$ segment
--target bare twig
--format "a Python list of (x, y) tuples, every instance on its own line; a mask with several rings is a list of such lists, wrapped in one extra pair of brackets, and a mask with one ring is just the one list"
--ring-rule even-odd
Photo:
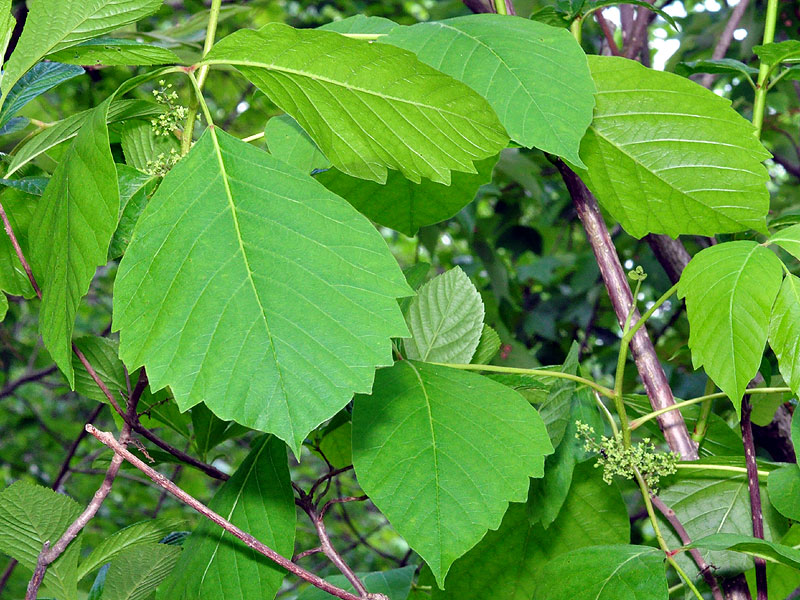
[(323, 518), (328, 509), (332, 506), (336, 504), (342, 504), (352, 502), (357, 502), (364, 501), (368, 500), (368, 496), (363, 495), (361, 496), (352, 496), (335, 498), (327, 502), (326, 503), (319, 512), (320, 518)]
[[(647, 31), (649, 25), (655, 17), (657, 15), (647, 8), (641, 6), (636, 9), (636, 18), (633, 22), (626, 40), (624, 50), (624, 54), (627, 58), (632, 59), (638, 55), (647, 41), (648, 35)], [(654, 0), (646, 0), (648, 3), (653, 4)]]
[[(751, 420), (751, 404), (748, 396), (743, 396), (741, 410), (741, 426), (748, 480), (751, 508), (753, 536), (760, 539), (764, 539), (763, 516), (757, 466)], [(761, 558), (754, 558), (756, 578), (757, 600), (768, 600), (767, 585), (766, 562)]]
[(621, 56), (619, 48), (614, 38), (613, 32), (611, 28), (612, 27), (605, 18), (603, 14), (603, 9), (595, 10), (594, 16), (596, 21), (602, 30), (608, 45), (610, 51), (613, 56)]
[(314, 574), (300, 567), (262, 543), (250, 534), (243, 531), (194, 498), (169, 480), (166, 476), (151, 468), (121, 445), (117, 441), (112, 434), (98, 430), (91, 425), (87, 425), (87, 431), (96, 438), (151, 479), (155, 484), (164, 489), (180, 501), (189, 506), (216, 524), (242, 541), (249, 547), (265, 556), (280, 566), (318, 588), (344, 600), (362, 600), (359, 596), (355, 595), (333, 585)]
[(20, 387), (28, 383), (34, 382), (44, 378), (53, 373), (57, 370), (57, 366), (53, 365), (43, 369), (28, 372), (16, 379), (6, 384), (0, 391), (0, 399), (10, 396)]
[[(594, 253), (618, 320), (621, 326), (627, 318), (633, 303), (632, 294), (615, 248), (611, 239), (595, 198), (576, 174), (561, 159), (553, 159), (563, 177)], [(657, 410), (674, 405), (674, 398), (667, 379), (645, 327), (641, 327), (631, 341), (631, 352), (653, 408)], [(684, 460), (696, 460), (698, 456), (696, 446), (693, 442), (680, 412), (672, 410), (659, 416), (659, 423), (671, 450), (680, 454)], [(633, 311), (633, 323), (640, 318), (638, 311)]]
[[(691, 543), (691, 539), (688, 533), (673, 509), (669, 507), (659, 498), (655, 495), (651, 495), (651, 499), (652, 503), (661, 514), (665, 517), (678, 535), (683, 545), (687, 545)], [(711, 567), (707, 564), (698, 549), (691, 549), (689, 552), (709, 587), (715, 600), (723, 600), (723, 595), (716, 579), (711, 571)]]
[[(729, 19), (712, 53), (712, 59), (716, 60), (724, 58), (732, 42), (733, 38), (734, 32), (738, 27), (744, 13), (748, 7), (749, 0), (740, 0), (738, 4), (733, 8)], [(712, 73), (705, 73), (699, 83), (707, 88), (710, 88), (716, 75)]]
[(322, 547), (316, 547), (301, 552), (297, 554), (292, 558), (292, 562), (297, 562), (303, 558), (319, 553), (323, 552)]

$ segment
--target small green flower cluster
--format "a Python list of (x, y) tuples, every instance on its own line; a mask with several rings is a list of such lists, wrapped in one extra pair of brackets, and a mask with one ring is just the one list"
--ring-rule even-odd
[(155, 159), (147, 161), (146, 169), (147, 175), (164, 177), (176, 163), (180, 160), (181, 156), (175, 149), (170, 149), (168, 154), (163, 152), (158, 155)]
[(603, 478), (606, 483), (611, 484), (615, 475), (634, 480), (636, 470), (640, 473), (653, 493), (657, 493), (658, 486), (661, 478), (675, 473), (679, 456), (671, 452), (658, 452), (649, 438), (644, 438), (642, 442), (625, 447), (622, 434), (618, 433), (610, 438), (604, 435), (597, 441), (594, 428), (578, 420), (576, 438), (584, 440), (584, 451), (597, 453), (600, 457), (594, 467), (602, 467), (604, 471)]
[(157, 102), (165, 107), (165, 112), (150, 121), (156, 135), (163, 136), (168, 136), (181, 127), (186, 118), (188, 111), (186, 107), (178, 104), (178, 94), (174, 90), (170, 91), (173, 86), (167, 83), (163, 80), (159, 80), (160, 89), (153, 89), (153, 94)]

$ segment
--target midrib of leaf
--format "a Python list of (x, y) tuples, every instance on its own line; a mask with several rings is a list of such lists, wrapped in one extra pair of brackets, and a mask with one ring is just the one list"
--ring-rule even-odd
[(435, 432), (433, 424), (432, 409), (426, 387), (418, 371), (411, 361), (406, 361), (413, 371), (421, 387), (425, 401), (429, 420), (431, 437), (432, 441), (436, 497), (436, 518), (437, 540), (439, 548), (439, 559), (441, 565), (444, 561), (441, 544), (441, 514), (440, 491), (438, 464), (438, 456)]
[(245, 265), (247, 272), (248, 281), (256, 299), (270, 344), (273, 358), (277, 370), (282, 392), (282, 399), (287, 408), (286, 413), (293, 431), (292, 417), (288, 404), (289, 396), (286, 389), (275, 345), (268, 321), (266, 313), (257, 288), (253, 279), (252, 272), (242, 238), (237, 211), (233, 198), (227, 171), (215, 127), (209, 127), (215, 152), (219, 165), (228, 203), (233, 220), (238, 243)]
[(717, 533), (720, 533), (723, 526), (726, 522), (735, 504), (744, 488), (745, 484), (744, 482), (741, 482), (738, 488), (735, 493), (732, 501), (731, 501), (729, 506), (722, 518), (717, 528)]
[(598, 600), (602, 594), (603, 591), (609, 582), (620, 569), (629, 562), (640, 556), (644, 553), (641, 552), (630, 557), (622, 563), (615, 568), (612, 572), (606, 579), (595, 597), (595, 600)]
[[(460, 120), (467, 120), (474, 124), (477, 128), (484, 129), (485, 125), (471, 119), (468, 115), (454, 112), (440, 107), (410, 100), (405, 98), (388, 95), (357, 86), (352, 85), (313, 73), (281, 66), (270, 63), (248, 61), (233, 59), (224, 60), (216, 59), (202, 61), (197, 65), (225, 65), (240, 66), (263, 69), (307, 78), (340, 87), (350, 91), (357, 92), (387, 100), (421, 108), (432, 110), (436, 112), (454, 117)], [(462, 135), (459, 130), (461, 137), (474, 146), (476, 145)]]
[[(244, 478), (243, 483), (238, 492), (226, 519), (230, 522), (241, 498), (244, 489), (261, 454), (268, 445), (269, 441), (267, 438), (263, 443), (261, 448), (253, 460)], [(210, 558), (207, 562), (206, 567), (200, 579), (200, 587), (202, 587), (207, 575), (209, 569), (218, 551), (225, 532), (223, 530), (220, 534)], [(216, 134), (214, 138), (216, 141)]]
[(454, 294), (450, 294), (449, 296), (447, 305), (445, 311), (443, 312), (443, 317), (440, 321), (429, 344), (426, 352), (424, 357), (422, 358), (423, 362), (427, 361), (429, 355), (434, 346), (435, 342), (439, 335), (444, 324), (445, 319), (444, 315), (446, 315), (450, 308), (454, 299)]

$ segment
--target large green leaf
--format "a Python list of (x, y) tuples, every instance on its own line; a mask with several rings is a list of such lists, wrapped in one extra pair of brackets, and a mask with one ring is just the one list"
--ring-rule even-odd
[[(57, 145), (75, 137), (87, 120), (93, 113), (93, 108), (70, 116), (39, 133), (15, 151), (8, 168), (7, 177), (18, 171), (24, 166)], [(107, 115), (108, 123), (113, 122), (156, 115), (163, 112), (163, 108), (154, 103), (140, 100), (119, 100), (112, 103)]]
[[(716, 470), (712, 468), (707, 469), (679, 470), (679, 475), (662, 480), (659, 496), (667, 506), (674, 510), (692, 540), (719, 533), (752, 535), (752, 523), (746, 473)], [(734, 553), (722, 551), (702, 551), (707, 563), (716, 565), (723, 576), (742, 572), (752, 566), (752, 560)], [(761, 491), (763, 506), (765, 537), (770, 540), (779, 538), (785, 531), (785, 520), (771, 506), (767, 500), (767, 482), (762, 480)], [(670, 549), (678, 548), (683, 544), (666, 520), (660, 518), (662, 532)], [(681, 554), (675, 558), (692, 577), (698, 574), (697, 566), (687, 555)], [(744, 467), (744, 458), (732, 459), (740, 467)]]
[(44, 56), (109, 32), (134, 22), (158, 10), (164, 0), (29, 0), (27, 4), (28, 10), (24, 29), (14, 51), (6, 64), (2, 82), (3, 95), (0, 104), (5, 100), (9, 89), (36, 63)]
[[(36, 210), (38, 199), (17, 189), (6, 188), (0, 194), (0, 199), (24, 256), (29, 256), (28, 233), (31, 221)], [(35, 293), (28, 277), (8, 236), (3, 232), (0, 236), (0, 289), (10, 294), (30, 298), (34, 297)]]
[(307, 433), (340, 410), (356, 392), (369, 392), (376, 366), (391, 364), (391, 337), (408, 335), (396, 298), (410, 293), (400, 270), (381, 237), (367, 219), (307, 175), (224, 133), (208, 130), (186, 155), (167, 175), (141, 215), (117, 276), (114, 295), (114, 329), (122, 331), (120, 355), (131, 370), (145, 364), (153, 390), (169, 385), (182, 411), (202, 401), (220, 418), (278, 435), (297, 451)]
[(497, 161), (497, 157), (493, 157), (476, 162), (477, 173), (453, 173), (450, 186), (426, 180), (416, 184), (394, 171), (390, 172), (384, 185), (350, 176), (335, 170), (320, 173), (317, 177), (327, 188), (346, 199), (361, 212), (375, 222), (413, 237), (421, 227), (441, 222), (454, 216), (474, 199), (480, 187), (491, 182), (493, 168)]
[(153, 174), (154, 164), (161, 160), (169, 158), (172, 152), (177, 154), (180, 145), (173, 135), (166, 136), (156, 135), (150, 122), (142, 120), (131, 120), (125, 122), (121, 128), (121, 142), (127, 165), (131, 166), (144, 173)]
[(48, 56), (49, 60), (76, 65), (100, 65), (115, 66), (158, 65), (180, 63), (180, 58), (170, 50), (157, 46), (124, 39), (101, 38), (87, 41), (79, 45), (53, 53)]
[(783, 378), (796, 395), (800, 395), (800, 278), (789, 273), (784, 279), (772, 309), (769, 328), (769, 343), (778, 359), (779, 368)]
[(423, 177), (449, 184), (452, 170), (474, 173), (473, 161), (495, 155), (506, 145), (507, 137), (494, 112), (485, 100), (463, 84), (425, 65), (411, 53), (392, 46), (347, 38), (337, 33), (317, 30), (296, 30), (283, 24), (271, 23), (258, 30), (240, 30), (218, 42), (203, 63), (233, 65), (283, 110), (294, 117), (336, 167), (348, 174), (382, 183), (386, 181), (387, 168), (397, 169), (416, 183)]
[(772, 235), (767, 242), (774, 244), (782, 248), (791, 254), (800, 261), (800, 223), (783, 229)]
[(433, 589), (433, 600), (484, 600), (487, 589), (491, 589), (494, 597), (504, 600), (530, 600), (534, 592), (536, 572), (543, 564), (559, 555), (581, 547), (607, 543), (627, 544), (630, 539), (630, 524), (625, 504), (616, 485), (607, 485), (602, 479), (602, 473), (589, 462), (578, 467), (563, 509), (556, 520), (546, 529), (539, 523), (532, 523), (530, 519), (531, 499), (525, 504), (511, 504), (499, 529), (488, 533), (475, 548), (454, 563), (447, 577), (445, 590)]
[(761, 558), (800, 570), (800, 550), (787, 546), (746, 535), (720, 533), (694, 540), (688, 547), (695, 548), (702, 548), (719, 551), (730, 550)]
[(397, 28), (378, 41), (395, 45), (416, 53), (419, 59), (433, 67), (465, 83), (488, 100), (513, 140), (527, 147), (535, 147), (565, 158), (576, 165), (584, 166), (578, 154), (581, 140), (592, 120), (595, 87), (587, 64), (586, 55), (569, 31), (524, 18), (492, 14), (479, 14)]
[(560, 556), (546, 564), (538, 572), (533, 600), (666, 600), (669, 596), (664, 564), (664, 553), (657, 548), (632, 545), (603, 545), (578, 549)]
[(484, 309), (480, 294), (464, 272), (458, 266), (432, 279), (421, 287), (409, 307), (406, 318), (412, 336), (403, 343), (408, 358), (430, 362), (455, 363), (465, 364), (469, 363), (478, 345), (483, 327)]
[(385, 34), (400, 26), (389, 19), (358, 14), (338, 21), (334, 21), (321, 26), (320, 29), (342, 33), (369, 34)]
[[(16, 20), (12, 13), (12, 0), (0, 0), (0, 68), (2, 68), (5, 55), (16, 24)], [(2, 79), (2, 75), (0, 75), (0, 82)]]
[(168, 576), (175, 566), (181, 554), (181, 548), (164, 544), (151, 543), (142, 546), (132, 547), (122, 551), (112, 562), (105, 579), (102, 600), (144, 600), (152, 595), (161, 582)]
[(782, 467), (771, 472), (768, 477), (767, 486), (770, 502), (777, 511), (796, 522), (800, 522), (800, 470), (794, 463)]
[(389, 369), (378, 370), (372, 396), (356, 396), (353, 413), (353, 459), (359, 483), (374, 503), (429, 566), (441, 586), (452, 562), (476, 544), (488, 530), (499, 526), (509, 502), (522, 501), (527, 497), (529, 477), (543, 475), (543, 455), (553, 452), (544, 424), (536, 411), (515, 391), (475, 374), (404, 359)]
[(685, 298), (690, 328), (689, 345), (692, 351), (692, 361), (695, 368), (703, 367), (709, 376), (731, 400), (739, 414), (744, 390), (758, 371), (766, 343), (772, 306), (781, 286), (782, 268), (781, 262), (773, 252), (753, 241), (736, 241), (713, 246), (699, 252), (689, 263), (682, 274), (678, 290), (679, 297)]
[[(388, 596), (390, 600), (404, 600), (408, 597), (413, 579), (415, 567), (411, 566), (380, 572), (357, 574), (370, 593), (380, 593)], [(330, 600), (331, 595), (313, 586), (309, 586), (298, 595), (297, 600)], [(329, 582), (352, 593), (356, 593), (352, 586), (343, 575), (336, 575), (325, 579)]]
[(39, 318), (39, 329), (46, 348), (69, 382), (70, 386), (74, 385), (71, 344), (76, 313), (79, 302), (88, 289), (97, 267), (106, 264), (110, 240), (116, 227), (119, 209), (119, 195), (116, 169), (109, 146), (107, 116), (110, 98), (94, 110), (81, 128), (53, 175), (37, 207), (29, 231), (30, 255), (33, 269), (42, 291), (42, 300)]
[[(285, 572), (268, 559), (210, 521), (204, 519), (186, 542), (177, 566), (168, 580), (158, 591), (157, 600), (249, 600), (255, 598), (272, 598), (280, 586)], [(257, 439), (247, 457), (232, 476), (219, 490), (209, 504), (210, 508), (282, 555), (289, 556), (293, 553), (296, 521), (295, 509), (284, 443), (268, 434)]]
[(51, 62), (37, 64), (16, 83), (7, 96), (4, 103), (0, 109), (0, 127), (4, 125), (27, 104), (32, 100), (56, 86), (85, 72), (81, 67)]
[[(35, 568), (39, 554), (45, 542), (55, 543), (81, 512), (81, 507), (72, 499), (47, 488), (20, 481), (11, 485), (0, 493), (0, 552), (7, 554), (31, 571)], [(77, 563), (80, 552), (80, 537), (70, 544), (62, 555), (48, 568), (43, 581), (45, 588), (61, 600), (77, 600)]]
[(648, 233), (709, 235), (753, 229), (763, 230), (770, 200), (766, 185), (768, 174), (761, 162), (770, 156), (755, 136), (753, 126), (730, 107), (731, 103), (689, 80), (670, 73), (652, 70), (624, 58), (590, 56), (589, 62), (598, 91), (594, 120), (581, 144), (581, 157), (588, 167), (579, 173), (601, 204), (632, 236), (641, 237)]
[(330, 167), (331, 163), (314, 142), (293, 118), (288, 115), (280, 115), (270, 119), (267, 123), (265, 129), (265, 140), (270, 153), (281, 160), (309, 174), (316, 169), (326, 169)]
[(157, 178), (124, 164), (117, 164), (118, 183), (120, 195), (120, 203), (119, 218), (116, 230), (110, 243), (108, 256), (109, 260), (120, 258), (124, 253), (130, 241), (134, 227), (149, 197), (156, 187)]

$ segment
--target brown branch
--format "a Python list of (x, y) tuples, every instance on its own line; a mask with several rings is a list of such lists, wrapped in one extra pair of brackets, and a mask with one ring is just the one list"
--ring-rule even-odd
[(28, 372), (20, 377), (6, 384), (0, 391), (0, 399), (10, 396), (20, 387), (26, 384), (40, 380), (56, 371), (57, 367), (53, 365), (49, 367), (35, 371)]
[(301, 552), (292, 557), (292, 562), (297, 562), (303, 558), (319, 553), (323, 551), (321, 547), (316, 547)]
[(613, 56), (621, 56), (621, 53), (617, 44), (614, 38), (613, 31), (611, 30), (611, 26), (605, 18), (603, 14), (603, 9), (595, 10), (594, 16), (596, 21), (601, 28), (607, 42), (610, 51)]
[[(743, 396), (741, 410), (741, 425), (742, 435), (748, 479), (748, 487), (750, 496), (753, 537), (764, 540), (763, 516), (759, 482), (751, 420), (751, 404), (748, 396)], [(763, 558), (754, 558), (756, 579), (757, 600), (768, 600), (767, 585), (766, 562)]]
[(358, 502), (365, 501), (369, 499), (365, 494), (361, 496), (352, 496), (335, 498), (327, 502), (322, 508), (319, 513), (320, 518), (323, 518), (328, 509), (332, 506), (338, 504), (342, 504), (352, 502)]
[[(688, 533), (676, 514), (674, 510), (669, 507), (656, 495), (651, 495), (651, 502), (670, 524), (678, 535), (681, 541), (684, 546), (691, 544), (691, 539)], [(715, 600), (723, 600), (723, 595), (716, 579), (711, 571), (711, 567), (707, 564), (698, 549), (692, 549), (688, 552), (694, 560), (700, 572), (711, 590)]]
[[(741, 0), (734, 8), (720, 38), (717, 43), (712, 53), (712, 60), (718, 60), (724, 58), (732, 42), (733, 38), (734, 32), (738, 27), (743, 15), (749, 5), (749, 0)], [(707, 88), (710, 88), (716, 75), (712, 73), (705, 73), (699, 83)]]
[(364, 585), (355, 573), (335, 549), (331, 542), (323, 521), (321, 514), (317, 514), (312, 511), (309, 514), (321, 543), (321, 547), (323, 552), (352, 585), (361, 598), (367, 598), (369, 593)]
[(121, 445), (117, 441), (112, 434), (98, 430), (90, 425), (86, 426), (87, 431), (121, 457), (143, 473), (157, 485), (167, 491), (176, 498), (239, 539), (252, 549), (268, 558), (288, 571), (301, 578), (318, 588), (343, 600), (363, 600), (359, 597), (333, 585), (314, 574), (300, 567), (262, 543), (250, 534), (245, 532), (194, 498), (169, 480), (166, 476), (151, 468)]
[[(633, 304), (633, 297), (617, 253), (599, 209), (596, 199), (577, 175), (561, 159), (553, 159), (565, 182), (594, 253), (620, 326), (624, 324)], [(674, 398), (667, 379), (645, 327), (641, 327), (631, 341), (631, 352), (652, 406), (656, 410), (674, 405)], [(658, 421), (671, 450), (680, 454), (684, 461), (698, 459), (697, 448), (690, 436), (680, 411), (671, 410), (659, 416)], [(640, 317), (638, 311), (634, 311), (632, 319), (635, 323)]]
[[(626, 41), (624, 51), (625, 57), (632, 59), (638, 55), (647, 41), (648, 35), (648, 27), (657, 14), (644, 7), (640, 6), (636, 11), (636, 18), (633, 22), (629, 30), (629, 35)], [(652, 4), (654, 0), (645, 0)]]

